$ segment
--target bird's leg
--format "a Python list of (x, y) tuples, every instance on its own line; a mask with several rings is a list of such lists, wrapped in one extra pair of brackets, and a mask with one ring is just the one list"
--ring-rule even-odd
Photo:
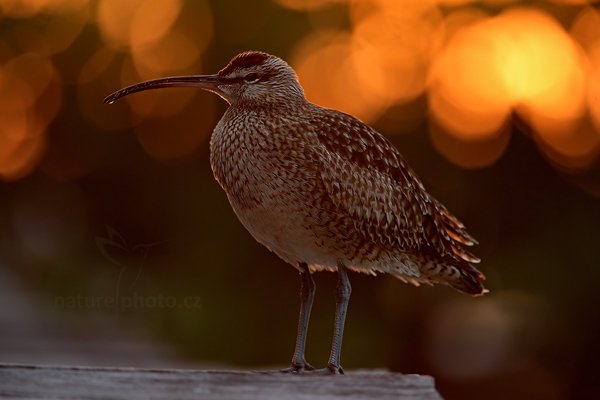
[(282, 372), (295, 372), (310, 371), (315, 369), (305, 359), (305, 349), (306, 339), (309, 321), (316, 288), (314, 281), (307, 264), (302, 262), (299, 266), (301, 270), (300, 276), (301, 280), (301, 285), (300, 296), (301, 302), (299, 319), (298, 323), (296, 343), (291, 365), (289, 368), (283, 370)]
[(340, 364), (340, 357), (343, 334), (347, 309), (351, 293), (351, 285), (347, 273), (346, 267), (340, 263), (338, 266), (338, 279), (335, 291), (335, 296), (336, 308), (333, 339), (332, 346), (327, 369), (330, 373), (337, 374), (343, 374), (344, 372)]

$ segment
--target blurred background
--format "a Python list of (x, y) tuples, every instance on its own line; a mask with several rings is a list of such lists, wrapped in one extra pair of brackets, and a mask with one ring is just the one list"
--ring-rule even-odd
[[(351, 276), (353, 289), (344, 343), (343, 364), (346, 369), (377, 368), (433, 375), (443, 396), (449, 399), (549, 399), (600, 398), (599, 224), (600, 220), (600, 8), (586, 0), (523, 1), (415, 0), (160, 0), (0, 0), (0, 362), (163, 367), (277, 368), (287, 366), (293, 349), (299, 300), (297, 272), (256, 243), (236, 219), (210, 170), (208, 151), (211, 132), (227, 105), (212, 94), (183, 88), (146, 92), (107, 107), (102, 98), (120, 87), (143, 80), (170, 75), (216, 72), (240, 51), (254, 49), (278, 54), (294, 67), (310, 101), (357, 115), (383, 133), (400, 149), (430, 191), (463, 220), (481, 244), (476, 248), (491, 294), (475, 300), (444, 287), (412, 288), (390, 277)], [(316, 366), (325, 366), (332, 334), (334, 273), (317, 274), (317, 292), (306, 356)]]

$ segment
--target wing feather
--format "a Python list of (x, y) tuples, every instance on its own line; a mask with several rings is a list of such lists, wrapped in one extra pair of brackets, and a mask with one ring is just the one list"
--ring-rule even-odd
[(365, 237), (382, 244), (396, 246), (408, 251), (420, 249), (433, 250), (438, 256), (468, 263), (477, 263), (479, 259), (462, 248), (477, 243), (468, 233), (463, 224), (440, 203), (426, 192), (425, 188), (399, 152), (386, 138), (359, 120), (349, 115), (328, 110), (328, 112), (315, 116), (311, 122), (312, 127), (319, 127), (315, 132), (317, 140), (314, 150), (321, 168), (320, 175), (323, 183), (335, 206), (345, 211), (351, 216), (355, 229)]

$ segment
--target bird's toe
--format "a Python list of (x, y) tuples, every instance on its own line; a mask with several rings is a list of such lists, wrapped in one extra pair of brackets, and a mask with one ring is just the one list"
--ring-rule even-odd
[(280, 372), (287, 373), (301, 373), (309, 371), (314, 371), (315, 369), (312, 365), (307, 362), (303, 362), (299, 363), (292, 363), (290, 367), (280, 370)]
[(339, 375), (344, 374), (344, 372), (343, 368), (339, 365), (337, 365), (329, 364), (326, 368), (318, 369), (311, 372), (315, 374), (328, 375)]

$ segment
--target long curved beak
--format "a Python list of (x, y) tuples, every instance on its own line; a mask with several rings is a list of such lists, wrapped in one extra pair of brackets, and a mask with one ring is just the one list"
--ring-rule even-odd
[(195, 75), (187, 76), (167, 77), (143, 82), (128, 86), (111, 94), (104, 99), (104, 103), (111, 104), (123, 97), (133, 93), (147, 90), (170, 87), (193, 87), (215, 92), (217, 92), (218, 85), (221, 83), (217, 74), (211, 75)]

